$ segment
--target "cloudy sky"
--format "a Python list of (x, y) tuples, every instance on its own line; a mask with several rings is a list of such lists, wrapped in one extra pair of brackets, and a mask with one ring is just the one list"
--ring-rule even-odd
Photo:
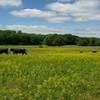
[(100, 37), (100, 0), (0, 0), (0, 29), (20, 30), (22, 30), (23, 32), (40, 33), (44, 34), (51, 33), (60, 33), (69, 34), (69, 33), (80, 36), (81, 36)]

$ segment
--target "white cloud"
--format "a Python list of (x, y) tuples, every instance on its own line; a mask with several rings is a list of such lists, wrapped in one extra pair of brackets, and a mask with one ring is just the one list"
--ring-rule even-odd
[(74, 3), (65, 3), (55, 2), (47, 5), (47, 8), (51, 10), (56, 11), (63, 13), (66, 13), (64, 12), (68, 13), (72, 12), (72, 13), (76, 12), (74, 13), (81, 12), (81, 13), (84, 12), (89, 12), (90, 10), (90, 13), (93, 9), (93, 11), (97, 11), (97, 9), (99, 12), (99, 9), (96, 8), (99, 6), (100, 6), (99, 2), (100, 4), (100, 0), (78, 0)]
[(42, 25), (0, 25), (0, 29), (7, 30), (13, 30), (17, 31), (21, 30), (23, 32), (29, 33), (44, 34), (52, 34), (56, 33), (61, 34), (68, 34), (66, 33), (71, 34), (84, 37), (100, 37), (100, 29), (94, 29), (96, 28), (92, 29), (94, 28), (82, 29), (67, 29), (57, 28), (53, 28)]
[(72, 32), (72, 34), (78, 33), (76, 35), (83, 37), (99, 37), (100, 39), (100, 29), (90, 28), (86, 29), (74, 29)]
[(0, 5), (1, 7), (10, 6), (17, 6), (21, 5), (22, 1), (21, 3), (21, 0), (0, 0)]
[(21, 9), (23, 10), (16, 11), (16, 10), (11, 12), (10, 11), (11, 15), (21, 17), (28, 17), (35, 18), (33, 17), (38, 18), (42, 18), (50, 22), (55, 23), (60, 23), (70, 20), (71, 18), (67, 16), (58, 14), (58, 13), (51, 11), (44, 11), (36, 9)]
[(36, 9), (23, 9), (19, 11), (13, 11), (10, 13), (14, 16), (25, 17), (32, 17), (43, 18), (48, 21), (50, 22), (57, 23), (61, 23), (66, 22), (71, 20), (72, 21), (83, 21), (96, 20), (100, 20), (100, 0), (76, 0), (76, 2), (72, 3), (66, 3), (56, 2), (46, 5), (47, 11), (40, 10)]
[(47, 5), (46, 8), (48, 8), (48, 9), (53, 11), (58, 12), (61, 14), (67, 14), (64, 16), (68, 17), (66, 16), (71, 16), (73, 21), (81, 21), (96, 20), (100, 20), (100, 0), (77, 0), (76, 2), (71, 4), (72, 3), (63, 3), (57, 2)]
[(55, 12), (51, 11), (44, 11), (36, 9), (23, 9), (19, 11), (13, 11), (10, 13), (14, 16), (23, 17), (31, 17), (32, 18), (33, 17), (38, 18), (42, 18), (50, 22), (55, 23), (59, 23), (64, 22), (70, 19), (69, 17), (64, 17), (66, 16), (59, 15)]
[(19, 11), (12, 11), (11, 14), (15, 16), (24, 17), (33, 17), (46, 18), (48, 18), (53, 17), (57, 14), (49, 11), (44, 11), (36, 9), (23, 9)]
[(60, 16), (56, 16), (54, 17), (49, 18), (51, 19), (46, 19), (50, 22), (55, 23), (61, 23), (71, 20), (71, 18), (70, 17)]
[(46, 7), (44, 7), (48, 10), (40, 10), (33, 8), (35, 9), (22, 9), (18, 11), (15, 11), (17, 10), (11, 12), (11, 13), (13, 16), (24, 17), (31, 17), (42, 18), (50, 22), (55, 23), (63, 23), (69, 21), (83, 21), (96, 20), (100, 20), (100, 0), (75, 0), (75, 2), (73, 3), (68, 3), (56, 2), (46, 5)]
[(57, 33), (63, 33), (67, 32), (63, 29), (58, 29), (52, 28), (42, 25), (0, 25), (0, 29), (7, 30), (13, 30), (17, 31), (21, 30), (22, 32), (31, 33), (36, 33), (47, 34), (52, 33), (50, 34)]

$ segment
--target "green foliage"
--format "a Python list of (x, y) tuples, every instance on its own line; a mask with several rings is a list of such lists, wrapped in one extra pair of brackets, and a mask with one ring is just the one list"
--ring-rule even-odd
[(59, 35), (55, 34), (50, 34), (46, 36), (43, 42), (45, 44), (49, 46), (55, 46), (54, 41), (57, 37)]
[(49, 36), (48, 34), (44, 40), (44, 44), (48, 45), (49, 46), (61, 46), (65, 45), (65, 40), (63, 36), (61, 35), (53, 34), (49, 34)]
[(80, 38), (77, 44), (80, 46), (89, 46), (90, 43), (88, 38)]
[(59, 36), (56, 37), (53, 41), (53, 45), (56, 46), (61, 46), (65, 45), (65, 41), (64, 37), (63, 37), (59, 35)]
[(12, 31), (6, 30), (8, 31), (0, 31), (0, 44), (3, 45), (7, 45), (5, 44), (10, 45), (40, 45), (42, 42), (44, 38), (44, 35), (29, 34), (23, 33), (21, 31), (15, 32), (17, 31)]
[(51, 34), (47, 35), (35, 34), (30, 34), (24, 33), (20, 31), (16, 32), (16, 31), (5, 30), (7, 31), (0, 31), (0, 45), (41, 45), (45, 44), (43, 45), (54, 46), (59, 46), (68, 45), (72, 45), (87, 46), (100, 46), (100, 38), (91, 38), (79, 37), (74, 35), (68, 34)]
[(98, 38), (79, 38), (79, 41), (76, 43), (80, 46), (100, 46), (100, 39)]
[(70, 34), (67, 34), (63, 35), (63, 36), (65, 40), (66, 45), (77, 45), (77, 42), (79, 38), (80, 37), (76, 36)]

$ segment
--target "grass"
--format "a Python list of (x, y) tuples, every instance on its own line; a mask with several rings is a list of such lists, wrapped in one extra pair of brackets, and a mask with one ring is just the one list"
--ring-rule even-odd
[[(39, 48), (36, 46), (1, 46), (1, 48), (6, 47), (10, 48), (12, 47), (23, 48), (23, 47), (27, 49), (28, 55), (23, 55), (25, 56), (19, 55), (15, 55), (11, 54), (7, 55), (3, 54), (4, 55), (0, 55), (0, 100), (100, 100), (100, 51), (95, 54), (94, 54), (90, 51), (95, 50), (99, 51), (100, 47), (79, 47), (75, 46), (55, 47), (49, 47)], [(80, 55), (80, 50), (81, 50), (85, 51), (81, 54)]]

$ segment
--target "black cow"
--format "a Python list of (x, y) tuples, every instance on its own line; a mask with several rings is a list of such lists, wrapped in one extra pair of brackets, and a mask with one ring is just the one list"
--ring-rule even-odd
[(8, 54), (8, 48), (0, 48), (0, 54)]
[(92, 51), (92, 53), (97, 53), (97, 51)]
[(80, 53), (83, 53), (83, 51), (80, 51)]
[(23, 54), (21, 55), (27, 54), (26, 51), (26, 49), (13, 48), (12, 48), (9, 50), (13, 52), (13, 54)]

